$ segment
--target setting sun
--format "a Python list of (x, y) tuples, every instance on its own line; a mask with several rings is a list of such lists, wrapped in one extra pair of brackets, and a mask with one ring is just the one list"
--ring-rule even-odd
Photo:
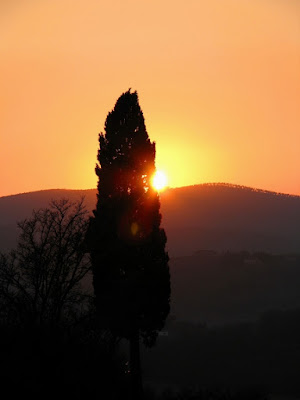
[(152, 186), (153, 186), (155, 190), (160, 191), (164, 189), (166, 187), (167, 183), (167, 178), (164, 172), (160, 171), (156, 171), (152, 179)]

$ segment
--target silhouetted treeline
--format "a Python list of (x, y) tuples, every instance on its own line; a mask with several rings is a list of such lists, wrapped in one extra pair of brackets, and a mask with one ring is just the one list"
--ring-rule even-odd
[(210, 325), (230, 322), (255, 320), (261, 313), (270, 309), (291, 308), (300, 307), (300, 254), (271, 254), (260, 252), (228, 252), (200, 251), (191, 256), (171, 259), (170, 267), (172, 280), (172, 294), (171, 313), (179, 320), (198, 322)]
[[(145, 399), (184, 400), (212, 400), (265, 399), (268, 393), (299, 396), (300, 342), (300, 258), (300, 254), (274, 255), (262, 252), (229, 252), (199, 251), (192, 256), (171, 259), (172, 290), (171, 317), (155, 348), (151, 352), (143, 350), (143, 372), (145, 380)], [(89, 266), (82, 247), (86, 220), (83, 205), (64, 202), (53, 202), (54, 210), (38, 211), (20, 225), (19, 246), (10, 254), (1, 256), (0, 291), (1, 296), (0, 331), (1, 357), (0, 369), (2, 390), (17, 396), (27, 395), (34, 399), (67, 398), (79, 399), (93, 397), (109, 399), (130, 399), (128, 360), (128, 354), (120, 342), (117, 352), (112, 353), (112, 338), (108, 331), (100, 328), (94, 310)], [(77, 217), (77, 221), (71, 230), (66, 229)]]
[(260, 394), (267, 393), (296, 396), (300, 395), (299, 375), (300, 371), (300, 308), (284, 310), (271, 310), (262, 314), (256, 322), (227, 324), (221, 326), (209, 327), (203, 324), (198, 324), (169, 320), (166, 329), (168, 335), (160, 337), (156, 348), (151, 352), (144, 352), (144, 368), (145, 380), (159, 389), (169, 386), (176, 391), (185, 386), (190, 388), (195, 392), (197, 387), (226, 388), (233, 393), (258, 388)]
[(8, 393), (12, 398), (49, 399), (84, 399), (89, 398), (126, 399), (128, 386), (125, 371), (126, 358), (121, 355), (112, 357), (108, 346), (107, 339), (102, 331), (96, 328), (92, 328), (88, 323), (81, 323), (80, 326), (69, 328), (55, 328), (43, 330), (39, 328), (26, 328), (17, 326), (11, 327), (0, 325), (1, 356), (0, 373), (0, 381), (1, 393)]
[(112, 353), (112, 345), (114, 341), (109, 331), (99, 327), (94, 305), (94, 296), (89, 283), (91, 279), (91, 265), (85, 246), (85, 236), (88, 223), (87, 213), (82, 201), (74, 203), (65, 199), (51, 202), (48, 207), (33, 212), (31, 217), (19, 223), (20, 234), (16, 248), (7, 254), (0, 254), (0, 339), (1, 351), (0, 374), (0, 389), (13, 397), (21, 396), (33, 399), (68, 398), (81, 399), (93, 397), (112, 399), (127, 398), (126, 358), (122, 357), (119, 352)]

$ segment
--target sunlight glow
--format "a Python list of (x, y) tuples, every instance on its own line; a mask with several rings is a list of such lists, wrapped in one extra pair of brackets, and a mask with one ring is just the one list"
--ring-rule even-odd
[(160, 191), (164, 189), (166, 187), (167, 183), (167, 178), (165, 173), (161, 171), (156, 171), (152, 179), (152, 186), (153, 186), (155, 190)]

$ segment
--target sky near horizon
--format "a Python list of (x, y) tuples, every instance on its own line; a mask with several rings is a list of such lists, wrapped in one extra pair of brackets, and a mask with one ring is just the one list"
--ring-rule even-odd
[(300, 1), (295, 0), (147, 0), (0, 0), (0, 196), (51, 188), (85, 189), (96, 187), (97, 180), (94, 172), (98, 147), (98, 133), (103, 130), (106, 117), (120, 95), (129, 89), (137, 90), (149, 137), (156, 142), (156, 166), (167, 174), (169, 186), (176, 187), (208, 182), (223, 182), (300, 195)]

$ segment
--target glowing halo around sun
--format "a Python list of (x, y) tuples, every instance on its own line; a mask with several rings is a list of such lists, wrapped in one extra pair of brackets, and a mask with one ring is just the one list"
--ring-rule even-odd
[(167, 177), (165, 173), (161, 171), (157, 170), (159, 171), (156, 171), (152, 178), (151, 183), (154, 189), (158, 191), (160, 191), (164, 189), (167, 185)]

